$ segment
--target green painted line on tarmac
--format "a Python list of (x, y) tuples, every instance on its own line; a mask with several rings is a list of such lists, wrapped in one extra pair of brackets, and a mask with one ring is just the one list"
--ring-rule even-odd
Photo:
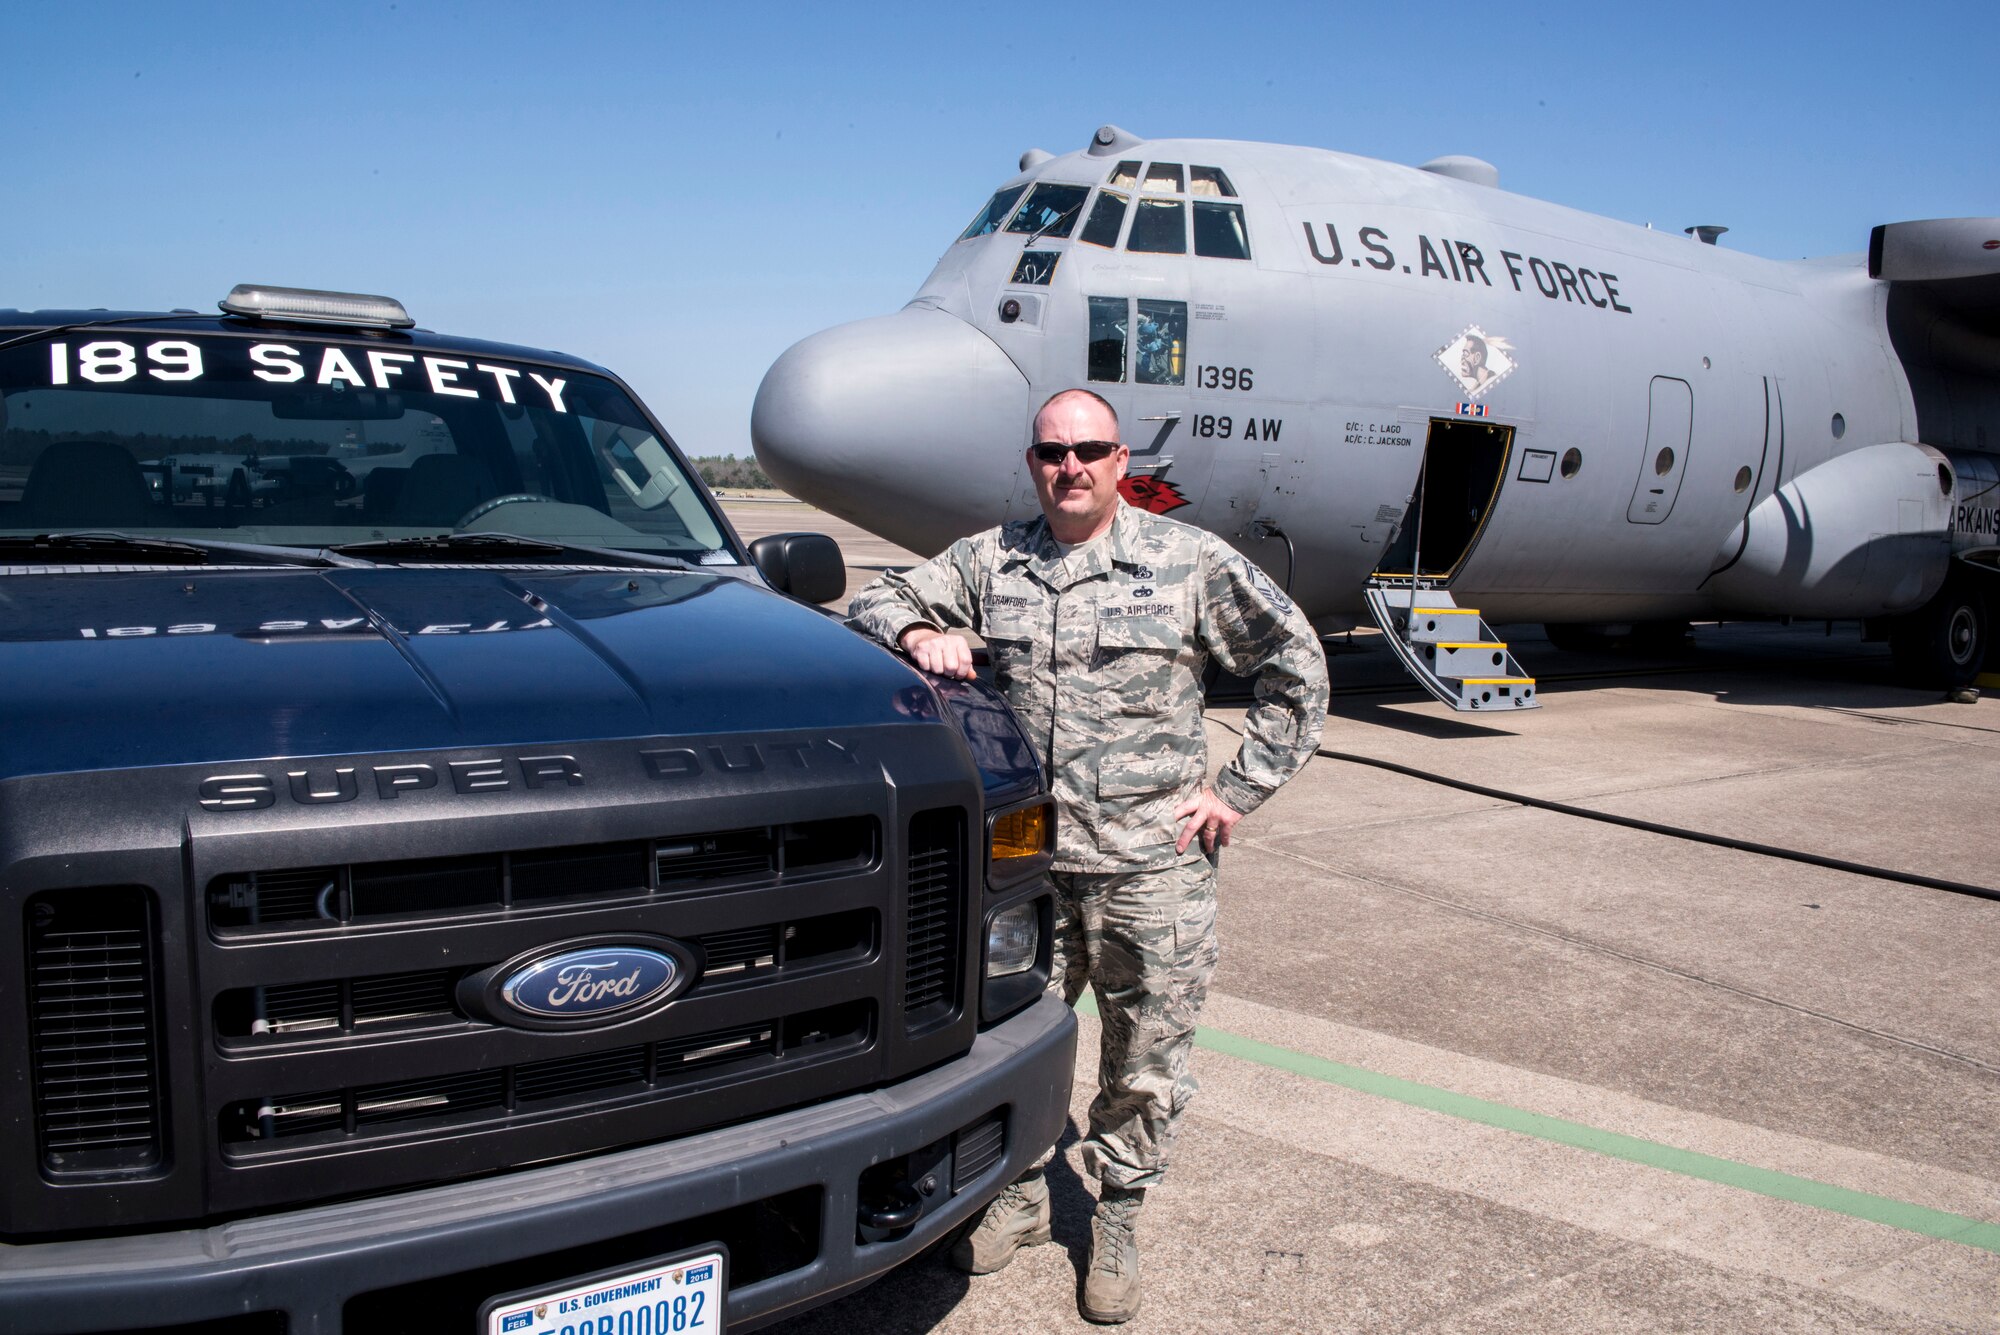
[[(1615, 1158), (1833, 1212), (1925, 1236), (2000, 1253), (2000, 1225), (1750, 1165), (1594, 1127), (1383, 1074), (1222, 1031), (1204, 1028), (1197, 1031), (1196, 1044), (1228, 1056), (1427, 1110)], [(1077, 1005), (1078, 1013), (1096, 1016), (1095, 998), (1086, 992)]]

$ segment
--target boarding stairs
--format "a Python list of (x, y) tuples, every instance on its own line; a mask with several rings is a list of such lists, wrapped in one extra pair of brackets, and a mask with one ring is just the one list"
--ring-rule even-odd
[(1460, 713), (1540, 708), (1534, 678), (1523, 675), (1505, 643), (1496, 640), (1476, 609), (1458, 607), (1448, 591), (1420, 586), (1409, 578), (1375, 577), (1366, 584), (1366, 601), (1372, 617), (1403, 666), (1435, 697)]

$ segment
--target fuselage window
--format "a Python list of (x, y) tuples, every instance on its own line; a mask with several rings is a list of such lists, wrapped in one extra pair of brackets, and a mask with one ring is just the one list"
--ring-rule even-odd
[(1044, 183), (1035, 187), (1007, 227), (1009, 233), (1028, 233), (1054, 237), (1069, 237), (1090, 187), (1080, 185)]
[(1185, 254), (1187, 250), (1185, 203), (1179, 199), (1163, 200), (1141, 198), (1138, 203), (1127, 247), (1130, 252)]
[(1219, 168), (1195, 165), (1190, 167), (1190, 194), (1197, 196), (1234, 198), (1237, 194), (1225, 173)]
[(1088, 297), (1089, 312), (1088, 379), (1094, 382), (1122, 383), (1125, 379), (1126, 336), (1128, 323), (1128, 303), (1126, 298), (1098, 297)]
[(1024, 191), (1026, 186), (1017, 186), (996, 192), (982, 211), (962, 233), (959, 240), (964, 240), (986, 235), (998, 229), (1005, 220)]
[(1079, 236), (1080, 241), (1109, 248), (1115, 247), (1128, 203), (1127, 196), (1108, 190), (1101, 191)]
[(1139, 299), (1137, 303), (1137, 332), (1134, 359), (1134, 379), (1139, 384), (1182, 385), (1184, 380), (1187, 333), (1187, 306), (1185, 302)]
[(1250, 254), (1242, 206), (1234, 203), (1220, 203), (1197, 200), (1192, 203), (1195, 252), (1198, 256), (1240, 259), (1250, 259)]
[(1135, 160), (1126, 160), (1118, 163), (1107, 182), (1110, 187), (1117, 189), (1130, 189), (1136, 184), (1140, 173), (1141, 163)]
[(1153, 163), (1145, 176), (1144, 190), (1150, 192), (1179, 193), (1183, 192), (1183, 173), (1181, 164)]

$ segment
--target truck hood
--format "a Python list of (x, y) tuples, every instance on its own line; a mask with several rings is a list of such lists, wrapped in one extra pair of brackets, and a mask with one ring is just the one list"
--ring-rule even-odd
[(826, 616), (729, 575), (641, 570), (601, 573), (383, 567), (327, 570), (204, 569), (188, 571), (0, 575), (0, 777), (199, 762), (762, 730), (776, 731), (938, 721), (937, 699), (915, 672)]

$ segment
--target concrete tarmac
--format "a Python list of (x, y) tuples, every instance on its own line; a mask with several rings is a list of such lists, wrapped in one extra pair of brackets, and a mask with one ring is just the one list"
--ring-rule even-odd
[[(2000, 1331), (2000, 902), (1897, 878), (1927, 878), (2000, 891), (2000, 845), (1987, 806), (2000, 774), (2000, 698), (1963, 706), (1894, 685), (1884, 647), (1860, 643), (1852, 627), (1699, 626), (1689, 645), (1663, 653), (1559, 653), (1532, 627), (1500, 628), (1541, 686), (1542, 710), (1466, 718), (1422, 697), (1368, 633), (1329, 642), (1336, 695), (1320, 758), (1242, 826), (1223, 861), (1222, 952), (1195, 1065), (1204, 1088), (1141, 1228), (1146, 1309), (1129, 1331)], [(785, 1333), (1086, 1330), (1074, 1308), (1092, 1201), (1073, 1147), (1094, 1082), (1096, 1021), (1086, 1014), (1067, 1151), (1053, 1172), (1056, 1245), (1027, 1250), (1003, 1273), (972, 1280), (927, 1257), (850, 1298), (780, 1327)], [(848, 554), (851, 587), (913, 557), (805, 506), (728, 504), (744, 535), (797, 528), (833, 533)], [(1210, 710), (1212, 763), (1234, 752), (1242, 709)], [(1858, 864), (1843, 871), (1779, 855), (1787, 851)]]

